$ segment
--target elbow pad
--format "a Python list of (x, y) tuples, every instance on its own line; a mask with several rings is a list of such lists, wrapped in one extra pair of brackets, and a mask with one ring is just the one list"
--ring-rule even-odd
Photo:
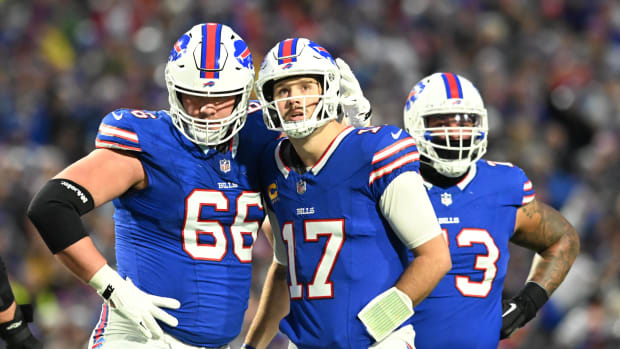
[(56, 254), (83, 238), (87, 236), (86, 231), (82, 224), (80, 216), (94, 209), (94, 201), (90, 193), (80, 185), (68, 179), (52, 179), (35, 195), (28, 208), (28, 216), (52, 253)]

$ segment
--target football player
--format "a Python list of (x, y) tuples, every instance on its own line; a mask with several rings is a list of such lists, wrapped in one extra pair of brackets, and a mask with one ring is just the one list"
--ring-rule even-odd
[(32, 321), (32, 307), (29, 305), (17, 305), (9, 282), (5, 264), (0, 257), (0, 338), (5, 341), (7, 349), (38, 349), (42, 348), (42, 344), (31, 332), (27, 323)]
[[(403, 348), (413, 347), (415, 332), (409, 321), (413, 307), (423, 299), (450, 268), (449, 253), (418, 171), (418, 152), (412, 138), (403, 130), (393, 126), (362, 128), (348, 127), (338, 121), (340, 107), (352, 96), (340, 95), (341, 71), (347, 68), (340, 60), (336, 62), (325, 48), (307, 39), (293, 38), (279, 42), (267, 54), (258, 75), (256, 90), (262, 106), (265, 123), (269, 129), (284, 132), (288, 137), (271, 144), (264, 155), (261, 181), (267, 209), (274, 234), (274, 260), (265, 283), (258, 312), (246, 338), (246, 348), (265, 348), (279, 328), (292, 341), (290, 348)], [(410, 265), (407, 255), (411, 249), (417, 258)], [(361, 91), (352, 95), (362, 96)]]
[[(280, 135), (265, 128), (260, 111), (248, 113), (248, 109), (259, 109), (249, 99), (254, 80), (252, 57), (246, 43), (228, 26), (216, 23), (206, 23), (194, 26), (177, 40), (171, 51), (165, 70), (170, 110), (118, 109), (106, 115), (100, 125), (96, 139), (96, 150), (59, 173), (40, 190), (29, 206), (29, 216), (50, 249), (66, 267), (95, 289), (104, 300), (99, 321), (90, 338), (89, 348), (229, 348), (229, 343), (239, 334), (248, 302), (251, 279), (252, 247), (264, 216), (258, 181), (258, 157), (266, 143)], [(80, 216), (112, 199), (115, 207), (115, 221), (117, 270), (108, 265), (82, 227)]]
[[(533, 318), (567, 274), (579, 251), (579, 239), (575, 230), (559, 212), (536, 199), (532, 183), (521, 169), (509, 163), (494, 162), (482, 159), (487, 147), (488, 127), (487, 112), (478, 91), (470, 81), (454, 73), (436, 73), (424, 78), (412, 88), (404, 108), (404, 125), (416, 143), (421, 156), (420, 172), (450, 250), (453, 265), (451, 270), (425, 300), (416, 307), (413, 322), (416, 332), (416, 346), (420, 348), (497, 348), (499, 340), (509, 336)], [(502, 302), (502, 291), (509, 258), (509, 241), (536, 252), (528, 280), (517, 296)]]

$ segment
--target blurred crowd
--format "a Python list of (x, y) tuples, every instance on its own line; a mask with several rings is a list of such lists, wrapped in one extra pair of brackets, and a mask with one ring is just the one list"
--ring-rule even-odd
[[(210, 21), (227, 23), (245, 39), (253, 53), (255, 66), (259, 65), (265, 52), (278, 41), (293, 36), (309, 37), (350, 64), (374, 108), (374, 124), (391, 123), (402, 127), (402, 109), (410, 88), (421, 78), (435, 71), (453, 71), (475, 82), (485, 100), (489, 113), (490, 129), (488, 159), (512, 162), (523, 168), (533, 182), (538, 199), (558, 208), (580, 232), (582, 251), (567, 278), (534, 320), (499, 348), (620, 348), (620, 87), (620, 2), (600, 0), (297, 0), (200, 0), (84, 0), (0, 0), (0, 254), (8, 265), (13, 286), (19, 303), (32, 302), (37, 306), (33, 331), (51, 348), (84, 348), (99, 314), (100, 298), (87, 286), (81, 283), (54, 259), (24, 214), (31, 197), (46, 181), (70, 163), (93, 150), (98, 124), (105, 114), (120, 107), (156, 110), (168, 108), (163, 72), (172, 43), (194, 24)], [(114, 209), (109, 203), (84, 216), (85, 225), (110, 263), (114, 265), (114, 227), (111, 217)], [(272, 250), (262, 237), (256, 244), (252, 295), (244, 329), (254, 313)], [(513, 248), (505, 293), (514, 296), (527, 276), (532, 255), (521, 248)], [(286, 348), (286, 340), (278, 336), (271, 348)]]

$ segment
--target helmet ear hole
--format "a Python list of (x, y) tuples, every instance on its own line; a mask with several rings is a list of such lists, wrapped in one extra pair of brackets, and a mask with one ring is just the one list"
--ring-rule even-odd
[(273, 90), (275, 83), (275, 81), (271, 80), (265, 82), (262, 89), (263, 93), (263, 99), (267, 102), (273, 102)]
[(182, 96), (183, 96), (181, 92), (175, 91), (174, 90), (176, 97), (176, 98), (181, 107), (183, 107), (183, 110), (185, 110), (185, 108), (183, 104), (183, 100)]

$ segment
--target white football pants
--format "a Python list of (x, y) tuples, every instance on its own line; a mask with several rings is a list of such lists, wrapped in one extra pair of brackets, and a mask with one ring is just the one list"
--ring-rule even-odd
[[(412, 325), (407, 325), (392, 333), (381, 341), (369, 347), (369, 349), (415, 349), (414, 339), (415, 337), (415, 332)], [(299, 349), (291, 341), (289, 343), (288, 349)]]
[[(187, 344), (165, 333), (163, 337), (157, 340), (149, 339), (142, 334), (136, 327), (136, 325), (128, 320), (117, 312), (117, 310), (103, 304), (100, 319), (90, 337), (87, 349), (181, 349), (211, 349), (206, 347), (200, 347)], [(224, 345), (216, 349), (230, 349), (230, 345)]]

